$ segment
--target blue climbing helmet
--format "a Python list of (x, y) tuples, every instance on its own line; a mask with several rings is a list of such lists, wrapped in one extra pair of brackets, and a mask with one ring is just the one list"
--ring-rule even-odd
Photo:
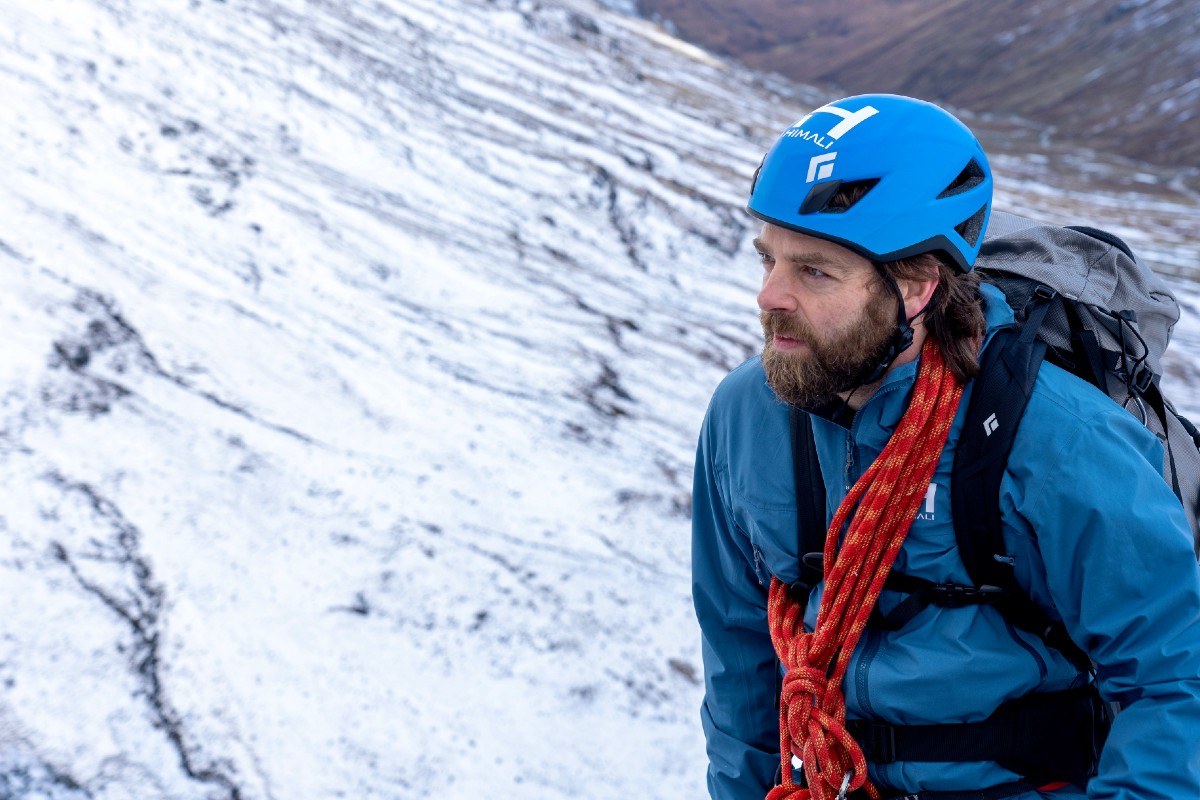
[[(933, 251), (943, 251), (962, 272), (970, 272), (978, 254), (990, 213), (993, 181), (986, 155), (972, 132), (954, 116), (935, 105), (905, 96), (877, 94), (849, 97), (818, 108), (788, 128), (768, 152), (755, 175), (748, 204), (749, 212), (763, 221), (840, 244), (875, 262), (885, 262)], [(829, 206), (839, 189), (857, 188), (866, 192), (848, 208)]]

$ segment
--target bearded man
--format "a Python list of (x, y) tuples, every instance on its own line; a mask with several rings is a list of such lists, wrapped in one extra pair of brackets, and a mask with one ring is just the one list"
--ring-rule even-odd
[[(1156, 438), (1103, 393), (1049, 363), (1039, 371), (999, 489), (1005, 553), (996, 555), (1063, 638), (1014, 626), (969, 579), (959, 552), (950, 507), (951, 466), (981, 355), (1015, 319), (1001, 292), (971, 274), (991, 211), (992, 179), (986, 156), (971, 131), (943, 109), (911, 98), (875, 95), (846, 98), (818, 109), (785, 131), (757, 171), (747, 209), (765, 224), (754, 243), (764, 270), (760, 304), (764, 352), (735, 369), (715, 392), (700, 435), (693, 500), (693, 593), (702, 633), (706, 692), (701, 714), (709, 757), (708, 787), (713, 800), (830, 800), (847, 796), (956, 800), (1200, 798), (1200, 581), (1183, 507), (1161, 475), (1162, 449)], [(797, 491), (806, 491), (789, 443), (797, 418), (810, 427), (826, 499), (822, 553), (798, 553)], [(911, 605), (915, 585), (957, 590), (970, 601)], [(799, 581), (804, 568), (818, 572), (811, 586)]]

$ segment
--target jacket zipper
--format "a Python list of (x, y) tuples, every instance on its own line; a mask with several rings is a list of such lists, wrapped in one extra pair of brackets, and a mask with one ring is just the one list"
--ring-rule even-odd
[(882, 635), (869, 628), (864, 631), (865, 644), (862, 650), (856, 671), (855, 682), (856, 697), (863, 718), (873, 719), (877, 718), (870, 699), (868, 666), (874, 659), (881, 645)]
[(1005, 625), (1009, 634), (1017, 644), (1025, 650), (1032, 657), (1035, 662), (1039, 672), (1039, 682), (1045, 680), (1048, 674), (1048, 669), (1044, 660), (1036, 650), (1018, 634), (1012, 623), (1005, 617)]
[[(869, 671), (882, 643), (882, 634), (869, 628), (864, 631), (865, 644), (860, 640), (861, 651), (855, 675), (854, 689), (861, 712), (865, 718), (877, 718), (870, 697)], [(862, 409), (856, 415), (847, 434), (846, 485), (847, 493), (861, 475), (854, 475), (855, 451), (855, 434)], [(864, 408), (889, 393), (900, 390), (907, 390), (908, 384), (897, 383), (883, 388), (866, 401)]]

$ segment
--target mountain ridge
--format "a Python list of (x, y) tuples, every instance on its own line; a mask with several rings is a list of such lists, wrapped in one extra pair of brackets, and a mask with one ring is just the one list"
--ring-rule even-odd
[(798, 4), (780, 0), (755, 0), (735, 4), (720, 0), (639, 0), (640, 12), (665, 21), (684, 38), (756, 68), (773, 71), (804, 83), (837, 85), (843, 93), (894, 92), (968, 108), (980, 113), (1014, 114), (1054, 126), (1057, 140), (1100, 149), (1153, 163), (1195, 170), (1200, 162), (1200, 17), (1186, 0), (1071, 0), (1059, 3), (1012, 0), (983, 4), (962, 0), (942, 0), (932, 4), (909, 0), (872, 0), (851, 4), (822, 0)]

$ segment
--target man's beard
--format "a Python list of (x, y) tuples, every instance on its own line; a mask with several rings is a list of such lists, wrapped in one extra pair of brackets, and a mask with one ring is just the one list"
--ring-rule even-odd
[[(884, 296), (874, 293), (859, 316), (835, 331), (818, 334), (805, 319), (776, 312), (763, 312), (760, 316), (764, 333), (763, 364), (769, 384), (781, 401), (790, 404), (810, 408), (831, 400), (839, 394), (858, 388), (884, 356), (897, 326), (895, 310)], [(803, 341), (807, 347), (797, 352), (782, 352), (773, 345), (776, 334)]]

